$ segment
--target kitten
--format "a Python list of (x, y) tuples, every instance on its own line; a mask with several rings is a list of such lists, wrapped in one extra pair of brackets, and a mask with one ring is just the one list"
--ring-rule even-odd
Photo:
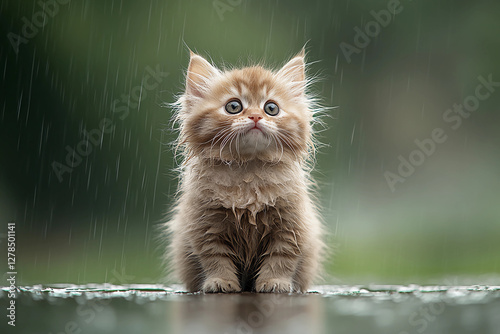
[(308, 162), (309, 155), (314, 149), (312, 131), (315, 110), (313, 101), (306, 93), (308, 81), (305, 76), (304, 49), (278, 71), (271, 71), (258, 66), (222, 71), (216, 68), (200, 56), (191, 52), (184, 93), (177, 102), (177, 122), (180, 131), (178, 143), (183, 159), (180, 176), (179, 195), (172, 220), (166, 224), (171, 235), (170, 256), (174, 271), (189, 291), (218, 292), (256, 291), (261, 292), (306, 292), (318, 270), (323, 247), (319, 218), (311, 195)]

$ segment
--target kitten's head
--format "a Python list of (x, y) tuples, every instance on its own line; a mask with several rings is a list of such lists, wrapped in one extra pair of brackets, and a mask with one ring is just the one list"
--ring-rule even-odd
[(258, 66), (222, 71), (216, 68), (199, 55), (192, 53), (186, 79), (185, 91), (178, 101), (179, 108), (177, 118), (180, 128), (179, 143), (187, 157), (195, 156), (230, 162), (243, 162), (256, 159), (269, 162), (291, 161), (303, 161), (312, 147), (312, 126), (313, 116), (312, 100), (307, 96), (306, 91), (308, 81), (305, 76), (304, 50), (293, 58), (278, 71), (271, 71)]

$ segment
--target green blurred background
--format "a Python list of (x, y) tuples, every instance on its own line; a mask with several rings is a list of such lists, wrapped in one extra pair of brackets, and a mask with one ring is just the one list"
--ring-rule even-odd
[[(500, 86), (455, 131), (442, 119), (446, 111), (475, 93), (479, 76), (500, 82), (499, 3), (493, 1), (401, 0), (397, 14), (377, 30), (372, 12), (386, 10), (391, 1), (366, 0), (316, 1), (155, 1), (47, 0), (43, 1), (3, 0), (1, 6), (0, 179), (1, 265), (6, 268), (5, 234), (8, 221), (16, 220), (18, 284), (113, 282), (118, 283), (163, 282), (161, 259), (163, 245), (158, 239), (158, 228), (173, 200), (177, 182), (173, 168), (177, 167), (169, 143), (176, 137), (171, 125), (172, 112), (164, 103), (173, 102), (183, 88), (183, 75), (188, 63), (188, 47), (221, 65), (263, 60), (272, 67), (280, 66), (307, 43), (310, 73), (322, 78), (313, 87), (328, 108), (327, 128), (317, 136), (326, 145), (318, 151), (316, 173), (327, 234), (326, 239), (335, 254), (326, 261), (326, 283), (445, 283), (449, 277), (473, 277), (477, 283), (500, 272), (500, 117), (499, 112)], [(391, 190), (384, 175), (386, 171), (397, 173), (400, 155), (407, 159), (416, 148), (414, 141), (429, 138), (434, 128), (442, 128), (448, 138), (404, 181)], [(113, 131), (102, 135), (102, 141), (60, 180), (52, 168), (53, 161), (64, 163), (68, 148), (75, 148), (85, 138), (82, 132), (97, 129), (103, 118), (111, 119)], [(356, 45), (356, 30), (371, 27), (369, 41), (347, 60), (340, 45)], [(24, 26), (39, 19), (45, 2), (46, 24), (35, 32)], [(162, 72), (153, 89), (144, 82), (154, 72)], [(12, 35), (28, 36), (16, 51), (12, 44)], [(57, 11), (48, 4), (58, 3)]]

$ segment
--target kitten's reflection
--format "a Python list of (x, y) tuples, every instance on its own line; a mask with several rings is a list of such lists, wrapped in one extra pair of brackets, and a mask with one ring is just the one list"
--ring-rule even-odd
[(302, 295), (243, 293), (239, 294), (204, 294), (181, 296), (169, 306), (173, 308), (167, 313), (171, 316), (168, 327), (172, 328), (174, 333), (299, 333), (321, 333), (324, 321), (321, 305), (322, 299), (319, 295), (311, 294)]

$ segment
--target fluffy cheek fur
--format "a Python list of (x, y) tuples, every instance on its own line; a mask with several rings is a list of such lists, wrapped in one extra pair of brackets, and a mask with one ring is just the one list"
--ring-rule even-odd
[[(308, 147), (313, 144), (310, 141), (311, 132), (310, 127), (310, 117), (308, 114), (308, 106), (304, 105), (302, 112), (291, 107), (286, 109), (287, 115), (281, 119), (278, 119), (277, 124), (277, 129), (280, 139), (285, 145), (285, 149), (293, 152), (296, 158), (305, 157), (308, 153)], [(307, 113), (303, 113), (303, 109), (307, 111)]]
[(225, 128), (231, 125), (231, 121), (217, 115), (217, 111), (213, 109), (207, 109), (195, 112), (186, 119), (185, 123), (184, 136), (187, 144), (191, 150), (198, 151), (199, 149), (203, 149), (214, 144), (217, 137), (222, 137), (217, 135), (216, 129)]

